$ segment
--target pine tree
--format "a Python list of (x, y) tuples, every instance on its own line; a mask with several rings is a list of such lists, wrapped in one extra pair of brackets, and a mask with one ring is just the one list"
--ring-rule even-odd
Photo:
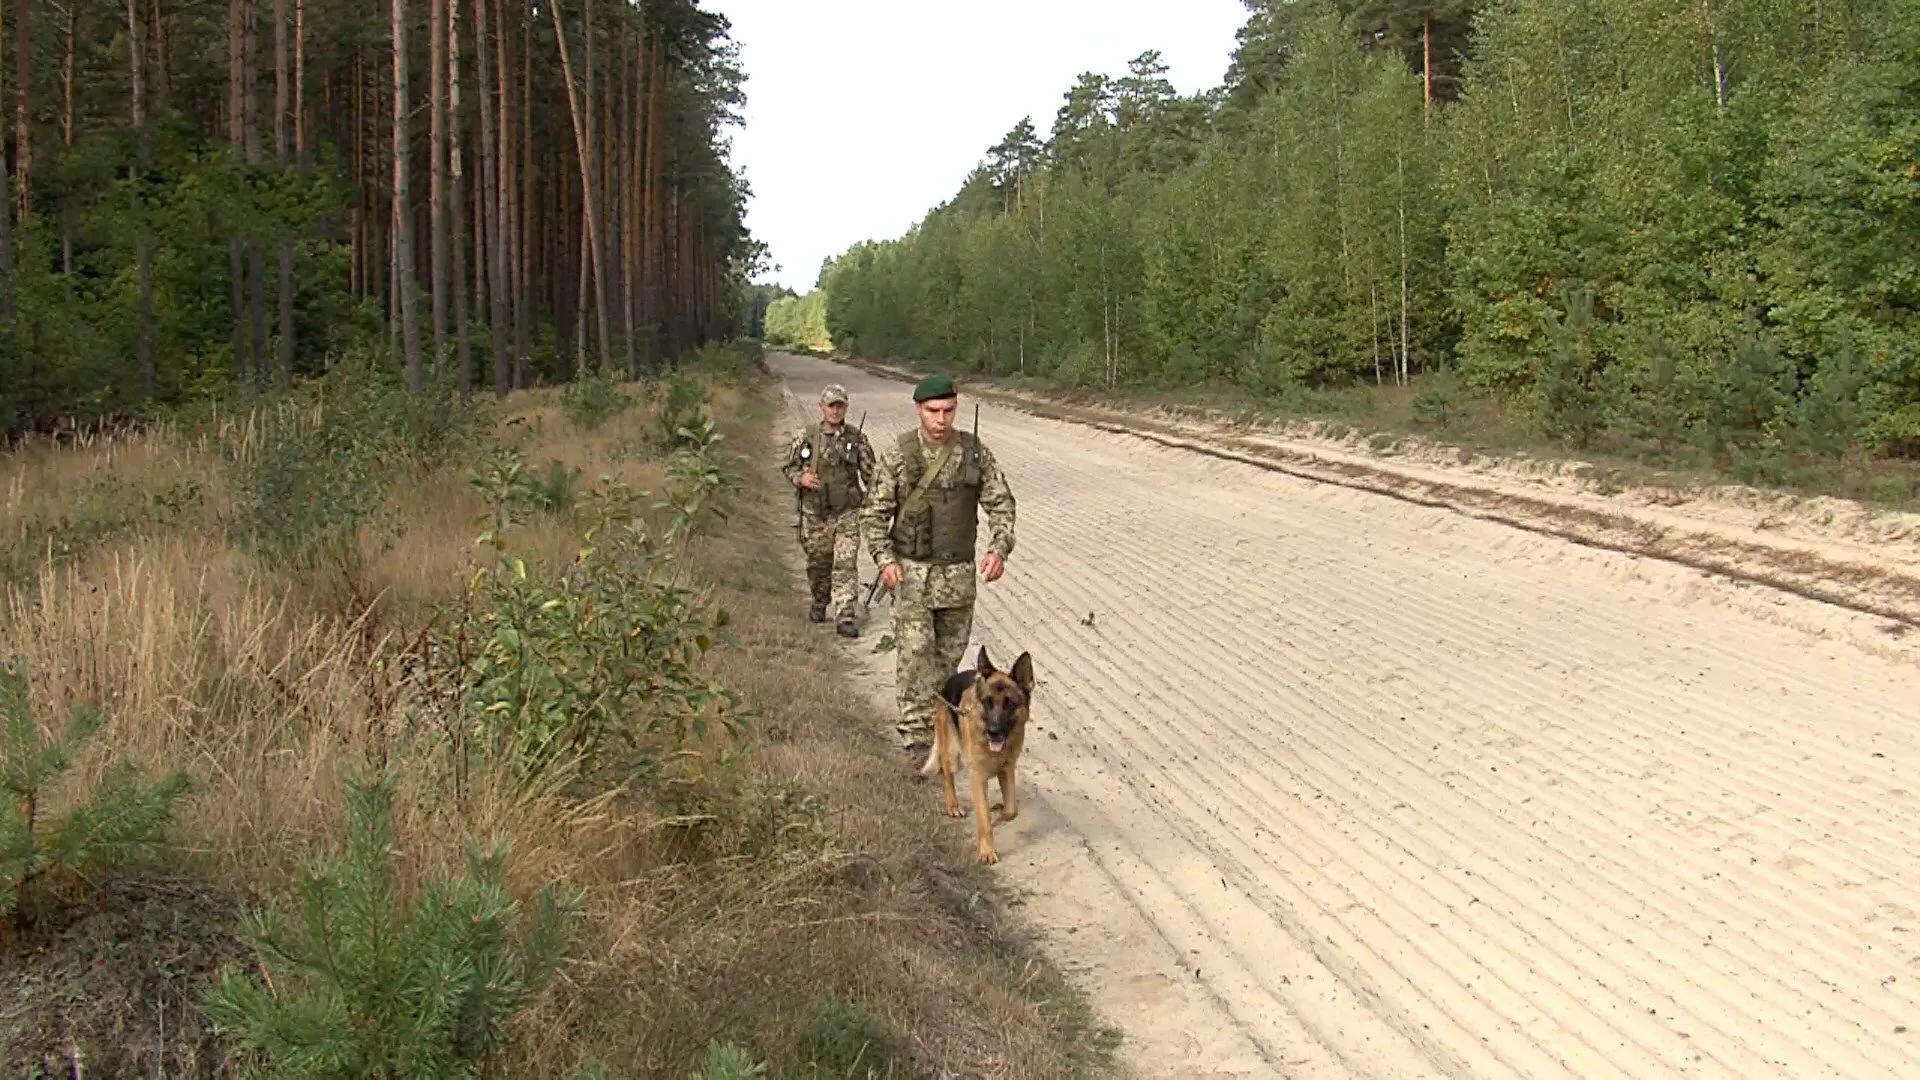
[(93, 884), (101, 872), (157, 847), (178, 798), (191, 790), (190, 778), (178, 771), (151, 785), (143, 781), (138, 765), (123, 759), (115, 762), (90, 796), (56, 815), (47, 812), (60, 783), (77, 762), (79, 747), (99, 732), (105, 716), (98, 708), (81, 703), (71, 710), (65, 727), (57, 736), (45, 737), (31, 711), (26, 667), (0, 664), (0, 788), (8, 798), (0, 816), (0, 913), (19, 919), (27, 915), (34, 886), (56, 871), (68, 871)]
[(278, 1075), (371, 1078), (466, 1076), (502, 1044), (505, 1023), (557, 969), (583, 902), (579, 891), (550, 886), (542, 891), (524, 928), (505, 881), (509, 847), (503, 839), (469, 846), (465, 876), (440, 875), (405, 900), (393, 863), (392, 778), (383, 776), (349, 781), (347, 844), (309, 864), (296, 887), (297, 917), (290, 921), (272, 909), (249, 914), (248, 927), (271, 990), (229, 970), (205, 1006), (217, 1025), (238, 1035), (272, 1062)]

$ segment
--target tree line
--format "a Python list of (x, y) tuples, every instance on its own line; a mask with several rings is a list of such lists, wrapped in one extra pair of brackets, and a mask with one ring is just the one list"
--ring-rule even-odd
[(1579, 446), (1601, 438), (1637, 447), (1706, 446), (1722, 460), (1762, 454), (1912, 455), (1920, 451), (1920, 4), (1890, 0), (1251, 0), (1224, 83), (1192, 97), (1175, 93), (1157, 52), (1144, 53), (1118, 78), (1088, 72), (1067, 93), (1045, 137), (1027, 117), (992, 147), (956, 194), (899, 239), (859, 243), (824, 267), (816, 293), (774, 303), (767, 326), (804, 326), (812, 302), (837, 348), (997, 374), (1022, 373), (1092, 387), (1234, 385), (1269, 395), (1419, 383), (1429, 409), (1444, 409), (1446, 391), (1494, 398)]
[(726, 160), (725, 129), (738, 123), (743, 81), (726, 18), (687, 0), (20, 0), (0, 5), (1, 100), (9, 104), (0, 205), (0, 431), (8, 434), (186, 403), (237, 388), (282, 389), (346, 349), (384, 350), (415, 389), (435, 380), (495, 392), (595, 371), (635, 377), (706, 341), (738, 332), (747, 281), (764, 257), (742, 224), (747, 189)]

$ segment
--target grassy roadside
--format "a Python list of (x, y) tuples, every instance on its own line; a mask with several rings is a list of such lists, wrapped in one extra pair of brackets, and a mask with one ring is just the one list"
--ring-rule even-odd
[[(0, 871), (23, 905), (0, 950), (0, 1054), (10, 1075), (234, 1076), (245, 1059), (285, 1061), (315, 1016), (404, 1045), (408, 1002), (440, 996), (456, 1005), (445, 1043), (497, 1075), (580, 1076), (778, 1076), (1067, 1076), (1100, 1074), (1112, 1040), (1002, 915), (990, 878), (969, 867), (963, 839), (909, 782), (876, 717), (840, 685), (833, 639), (804, 621), (766, 450), (779, 399), (748, 353), (714, 350), (687, 379), (641, 390), (603, 386), (521, 395), (475, 412), (368, 393), (278, 416), (260, 410), (0, 457), (0, 659), (25, 661), (31, 724), (10, 706), (6, 766), (25, 760), (17, 740), (52, 736), (73, 704), (98, 703), (103, 725), (34, 801), (42, 824), (115, 789), (117, 760), (147, 780), (180, 769), (194, 785), (163, 814), (153, 791), (121, 843), (63, 850), (72, 866)], [(364, 965), (275, 961), (247, 914), (278, 909), (297, 930), (299, 889), (331, 905), (328, 958), (351, 951)], [(550, 752), (594, 716), (609, 719), (590, 760)], [(478, 942), (417, 900), (451, 897), (492, 935)], [(496, 878), (466, 861), (467, 837), (510, 840)], [(217, 1030), (207, 1003), (223, 971), (241, 1004)], [(351, 781), (380, 772), (392, 777), (385, 818)], [(602, 513), (646, 523), (646, 536), (590, 531)], [(682, 496), (623, 504), (603, 476), (630, 488)], [(357, 1063), (309, 1075), (367, 1075), (369, 1035)], [(375, 840), (355, 862), (349, 822)], [(641, 655), (623, 650), (634, 634), (660, 646)], [(502, 550), (473, 542), (490, 521)], [(495, 977), (462, 983), (476, 958)], [(314, 878), (323, 851), (347, 856)], [(517, 1001), (482, 1000), (523, 982)]]
[[(1360, 386), (1327, 392), (1297, 388), (1279, 396), (1258, 394), (1236, 385), (1212, 385), (1174, 390), (1131, 388), (1093, 391), (1034, 376), (965, 376), (969, 383), (1037, 397), (1064, 406), (1098, 406), (1133, 411), (1155, 411), (1232, 423), (1290, 429), (1309, 436), (1364, 441), (1376, 451), (1390, 453), (1409, 440), (1469, 453), (1591, 466), (1602, 488), (1648, 486), (1692, 491), (1733, 484), (1803, 497), (1824, 496), (1851, 499), (1879, 509), (1920, 511), (1920, 461), (1897, 459), (1824, 458), (1805, 454), (1744, 452), (1715, 456), (1681, 439), (1664, 446), (1605, 435), (1581, 451), (1546, 436), (1525, 415), (1443, 373), (1412, 376), (1409, 385)], [(916, 376), (927, 373), (923, 365), (795, 349), (880, 372)]]

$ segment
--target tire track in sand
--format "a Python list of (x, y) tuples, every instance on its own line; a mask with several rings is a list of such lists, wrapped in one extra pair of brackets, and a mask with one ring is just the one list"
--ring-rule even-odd
[[(1140, 1072), (1168, 1076), (1878, 1076), (1920, 1070), (1920, 983), (1916, 762), (1920, 760), (1920, 671), (1814, 629), (1848, 618), (1809, 601), (1725, 585), (1684, 569), (990, 406), (981, 424), (1020, 497), (1020, 542), (1004, 581), (983, 588), (974, 637), (1004, 662), (1031, 648), (1042, 683), (1023, 772), (1021, 820), (999, 828), (1000, 876), (1024, 888), (1052, 949), (1128, 1036)], [(904, 387), (836, 364), (774, 356), (801, 403), (829, 380), (847, 384), (877, 443), (913, 422)], [(891, 658), (867, 656), (881, 700), (891, 705)]]

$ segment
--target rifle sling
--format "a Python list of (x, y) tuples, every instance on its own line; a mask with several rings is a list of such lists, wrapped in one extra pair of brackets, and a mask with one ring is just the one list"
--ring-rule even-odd
[(915, 489), (901, 505), (901, 510), (916, 509), (922, 503), (934, 480), (944, 468), (950, 457), (954, 443), (950, 441), (941, 448), (941, 452), (923, 475)]

